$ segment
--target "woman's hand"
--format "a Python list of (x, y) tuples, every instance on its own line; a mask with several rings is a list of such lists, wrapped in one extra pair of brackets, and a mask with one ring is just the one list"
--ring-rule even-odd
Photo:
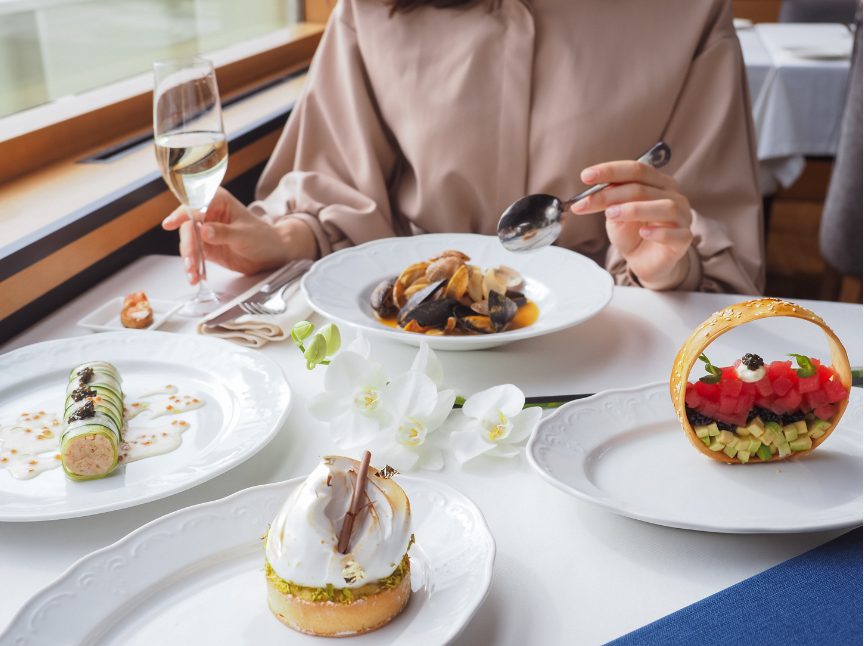
[(678, 286), (689, 273), (689, 259), (687, 253), (693, 238), (690, 228), (692, 218), (689, 201), (680, 193), (675, 179), (648, 165), (634, 161), (615, 161), (590, 167), (582, 171), (581, 180), (590, 185), (609, 183), (613, 185), (574, 204), (571, 211), (577, 214), (591, 213), (605, 210), (607, 233), (612, 244), (619, 250), (642, 285), (655, 290), (670, 289)]
[[(292, 260), (304, 258), (315, 259), (317, 255), (317, 244), (311, 228), (301, 220), (292, 218), (272, 225), (253, 214), (224, 188), (219, 188), (205, 214), (204, 223), (199, 225), (205, 259), (219, 264), (232, 270), (250, 274), (284, 265)], [(191, 222), (185, 209), (182, 205), (163, 221), (162, 225), (165, 230), (180, 229), (180, 253), (183, 258), (190, 284), (195, 285), (199, 280), (197, 253)]]

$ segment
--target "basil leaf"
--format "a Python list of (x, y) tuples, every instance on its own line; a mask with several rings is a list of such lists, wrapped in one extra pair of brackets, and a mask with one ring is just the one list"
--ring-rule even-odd
[(817, 370), (809, 358), (803, 355), (791, 353), (787, 355), (794, 357), (799, 367), (797, 374), (799, 378), (809, 378), (816, 374)]
[(715, 384), (720, 382), (722, 378), (722, 370), (712, 365), (706, 355), (704, 353), (698, 358), (706, 364), (705, 369), (710, 374), (701, 378), (698, 380), (707, 384)]

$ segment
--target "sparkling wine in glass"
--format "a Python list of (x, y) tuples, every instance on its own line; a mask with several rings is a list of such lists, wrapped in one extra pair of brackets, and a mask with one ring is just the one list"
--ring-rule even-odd
[(219, 296), (211, 290), (208, 284), (200, 228), (205, 219), (206, 210), (213, 198), (227, 170), (228, 150), (222, 119), (221, 106), (213, 67), (211, 61), (198, 57), (165, 60), (154, 63), (154, 129), (156, 156), (162, 175), (169, 187), (185, 208), (191, 220), (197, 259), (199, 280), (197, 294), (185, 303), (179, 314), (196, 317), (206, 315), (220, 306)]

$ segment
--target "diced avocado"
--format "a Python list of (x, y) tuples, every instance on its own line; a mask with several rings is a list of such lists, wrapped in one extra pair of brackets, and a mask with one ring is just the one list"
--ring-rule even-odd
[(770, 447), (766, 446), (765, 444), (761, 444), (757, 452), (758, 457), (762, 460), (765, 461), (769, 461), (772, 455)]
[(737, 426), (735, 430), (736, 433), (741, 436), (749, 436), (750, 433), (747, 427), (741, 426)]
[(714, 437), (718, 435), (719, 435), (720, 431), (716, 423), (712, 422), (708, 427), (709, 431), (709, 436)]
[(695, 427), (694, 431), (699, 439), (705, 438), (709, 436), (709, 431), (708, 427), (703, 425), (704, 426), (699, 426)]
[(732, 458), (736, 457), (736, 452), (735, 448), (728, 445), (724, 447), (723, 451), (728, 457)]
[(756, 423), (759, 418), (754, 418), (747, 427), (747, 429), (753, 436), (761, 438), (765, 431), (764, 425), (760, 423)]
[(771, 446), (770, 444), (770, 450), (772, 455), (777, 455), (778, 453), (778, 449), (776, 445), (772, 444)]
[(785, 457), (791, 454), (792, 450), (788, 442), (784, 442), (777, 447), (780, 457)]
[(809, 432), (809, 436), (814, 439), (817, 439), (823, 436), (827, 430), (831, 426), (830, 422), (821, 420), (817, 420), (810, 423)]
[(717, 441), (723, 444), (729, 444), (733, 441), (734, 435), (730, 432), (726, 430), (720, 432), (716, 438)]
[(749, 443), (748, 449), (747, 450), (751, 453), (756, 453), (762, 445), (761, 441), (757, 439), (752, 439)]
[(815, 414), (811, 412), (805, 414), (805, 420), (809, 421), (812, 420), (816, 419)]
[(738, 459), (743, 463), (747, 463), (748, 462), (750, 457), (750, 453), (747, 451), (739, 451), (737, 454)]
[(720, 451), (724, 450), (725, 447), (726, 446), (718, 442), (715, 442), (709, 445), (709, 449), (713, 451)]
[(776, 434), (780, 434), (782, 430), (780, 426), (777, 422), (765, 422), (765, 428), (772, 431)]
[(798, 436), (798, 431), (796, 425), (791, 424), (783, 427), (784, 435), (787, 441), (794, 441)]
[(700, 437), (701, 441), (707, 446), (709, 446), (711, 443), (710, 438), (708, 437)]
[(794, 423), (797, 430), (798, 436), (807, 435), (808, 433), (807, 424), (804, 420), (799, 420)]
[(771, 445), (777, 436), (777, 434), (770, 428), (766, 427), (761, 437), (762, 443), (767, 445)]
[(806, 435), (802, 436), (799, 436), (799, 438), (789, 443), (790, 448), (794, 451), (808, 450), (812, 448), (812, 441), (810, 437)]

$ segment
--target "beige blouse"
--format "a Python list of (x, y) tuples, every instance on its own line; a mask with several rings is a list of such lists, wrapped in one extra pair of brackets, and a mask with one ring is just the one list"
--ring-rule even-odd
[[(763, 233), (754, 140), (745, 70), (728, 0), (503, 0), (500, 8), (424, 9), (393, 16), (380, 0), (339, 0), (313, 61), (302, 95), (259, 182), (253, 210), (269, 219), (300, 217), (314, 230), (322, 254), (382, 237), (433, 232), (471, 232), (494, 235), (500, 214), (515, 200), (529, 193), (548, 193), (565, 199), (586, 188), (579, 179), (582, 168), (605, 161), (635, 158), (660, 139), (670, 145), (673, 157), (664, 171), (673, 174), (693, 208), (691, 272), (678, 289), (758, 294), (764, 287)], [(607, 240), (604, 214), (569, 216), (557, 244), (589, 256), (610, 271), (619, 285), (639, 285), (620, 254)]]

